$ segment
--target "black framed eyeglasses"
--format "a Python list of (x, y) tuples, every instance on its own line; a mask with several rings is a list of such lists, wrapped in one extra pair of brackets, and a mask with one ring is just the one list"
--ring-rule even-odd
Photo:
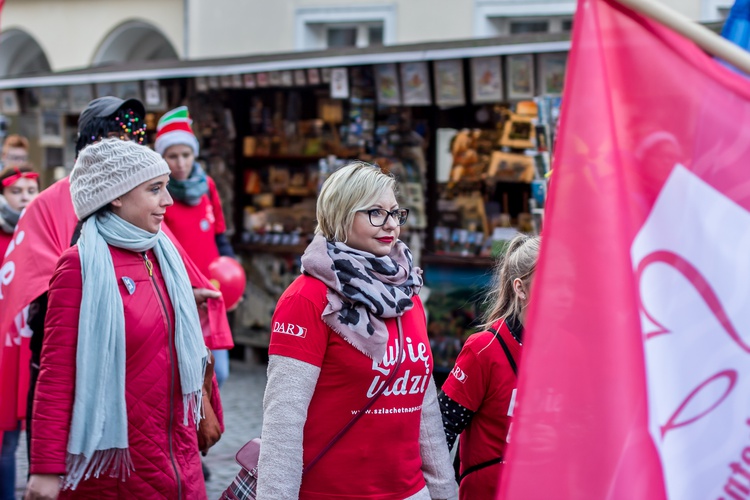
[(406, 221), (410, 210), (406, 208), (399, 208), (391, 211), (388, 211), (384, 209), (378, 209), (360, 210), (357, 212), (367, 213), (372, 226), (381, 227), (385, 224), (389, 216), (393, 217), (399, 226), (402, 226)]

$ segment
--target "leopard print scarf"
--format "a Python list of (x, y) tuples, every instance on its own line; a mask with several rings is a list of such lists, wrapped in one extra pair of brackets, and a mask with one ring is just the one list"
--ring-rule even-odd
[(370, 253), (353, 249), (342, 243), (328, 241), (321, 235), (316, 235), (301, 258), (303, 272), (320, 280), (328, 286), (327, 298), (328, 302), (320, 318), (330, 327), (356, 348), (371, 358), (378, 361), (384, 357), (389, 336), (384, 319), (399, 317), (413, 307), (413, 295), (417, 294), (423, 285), (422, 270), (413, 266), (412, 253), (402, 241), (397, 241), (390, 254), (384, 257), (377, 257)]

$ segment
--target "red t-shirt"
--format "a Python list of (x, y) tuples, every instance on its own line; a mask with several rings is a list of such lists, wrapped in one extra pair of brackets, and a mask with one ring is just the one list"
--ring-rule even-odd
[[(414, 296), (414, 307), (401, 317), (405, 347), (401, 365), (394, 380), (369, 411), (335, 444), (311, 471), (303, 476), (299, 499), (353, 498), (385, 500), (400, 500), (416, 493), (426, 485), (421, 467), (419, 439), (422, 404), (434, 367), (426, 329), (425, 313), (419, 298)], [(395, 318), (386, 320), (389, 336), (385, 359), (378, 364), (356, 349), (320, 319), (326, 304), (326, 285), (313, 277), (302, 275), (293, 282), (279, 300), (273, 318), (269, 354), (290, 357), (318, 366), (321, 370), (308, 411), (303, 440), (303, 462), (308, 464), (351, 419), (360, 410), (388, 376), (396, 361), (398, 332)]]
[[(504, 351), (492, 332), (486, 331), (470, 335), (459, 355), (454, 368), (442, 387), (443, 392), (454, 401), (475, 413), (469, 425), (460, 435), (460, 447), (461, 473), (470, 467), (504, 456), (509, 434), (517, 380)], [(460, 500), (495, 498), (503, 464), (496, 464), (467, 475), (460, 484), (459, 494)], [(500, 320), (493, 325), (506, 343), (516, 364), (520, 361), (521, 346), (513, 337), (504, 321)]]
[(192, 206), (174, 199), (174, 204), (167, 209), (164, 219), (170, 229), (204, 276), (209, 276), (208, 267), (220, 255), (216, 244), (215, 235), (226, 232), (226, 227), (220, 199), (213, 179), (207, 177), (208, 191), (201, 199), (198, 205)]

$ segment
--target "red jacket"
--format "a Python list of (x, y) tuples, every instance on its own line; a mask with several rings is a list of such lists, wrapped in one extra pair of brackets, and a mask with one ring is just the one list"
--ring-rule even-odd
[[(183, 425), (183, 405), (174, 340), (174, 313), (161, 272), (153, 252), (147, 252), (153, 264), (153, 278), (149, 277), (143, 255), (110, 246), (116, 276), (124, 307), (126, 335), (126, 377), (125, 382), (129, 446), (135, 470), (126, 481), (104, 476), (82, 481), (74, 492), (64, 490), (59, 498), (135, 498), (206, 499), (206, 493), (198, 449), (196, 429), (193, 425)], [(35, 474), (64, 474), (68, 439), (73, 407), (79, 314), (82, 292), (81, 268), (78, 247), (74, 246), (63, 253), (51, 280), (40, 371), (34, 402), (30, 473)], [(134, 292), (129, 294), (122, 277), (130, 277), (135, 284)], [(214, 405), (221, 420), (220, 403)]]

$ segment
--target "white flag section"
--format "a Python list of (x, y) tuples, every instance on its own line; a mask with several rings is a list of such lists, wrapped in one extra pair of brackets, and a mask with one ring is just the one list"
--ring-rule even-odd
[(632, 256), (639, 290), (647, 379), (650, 432), (661, 459), (668, 497), (673, 499), (746, 498), (750, 495), (750, 246), (750, 213), (679, 164), (667, 180), (648, 218), (632, 244)]

